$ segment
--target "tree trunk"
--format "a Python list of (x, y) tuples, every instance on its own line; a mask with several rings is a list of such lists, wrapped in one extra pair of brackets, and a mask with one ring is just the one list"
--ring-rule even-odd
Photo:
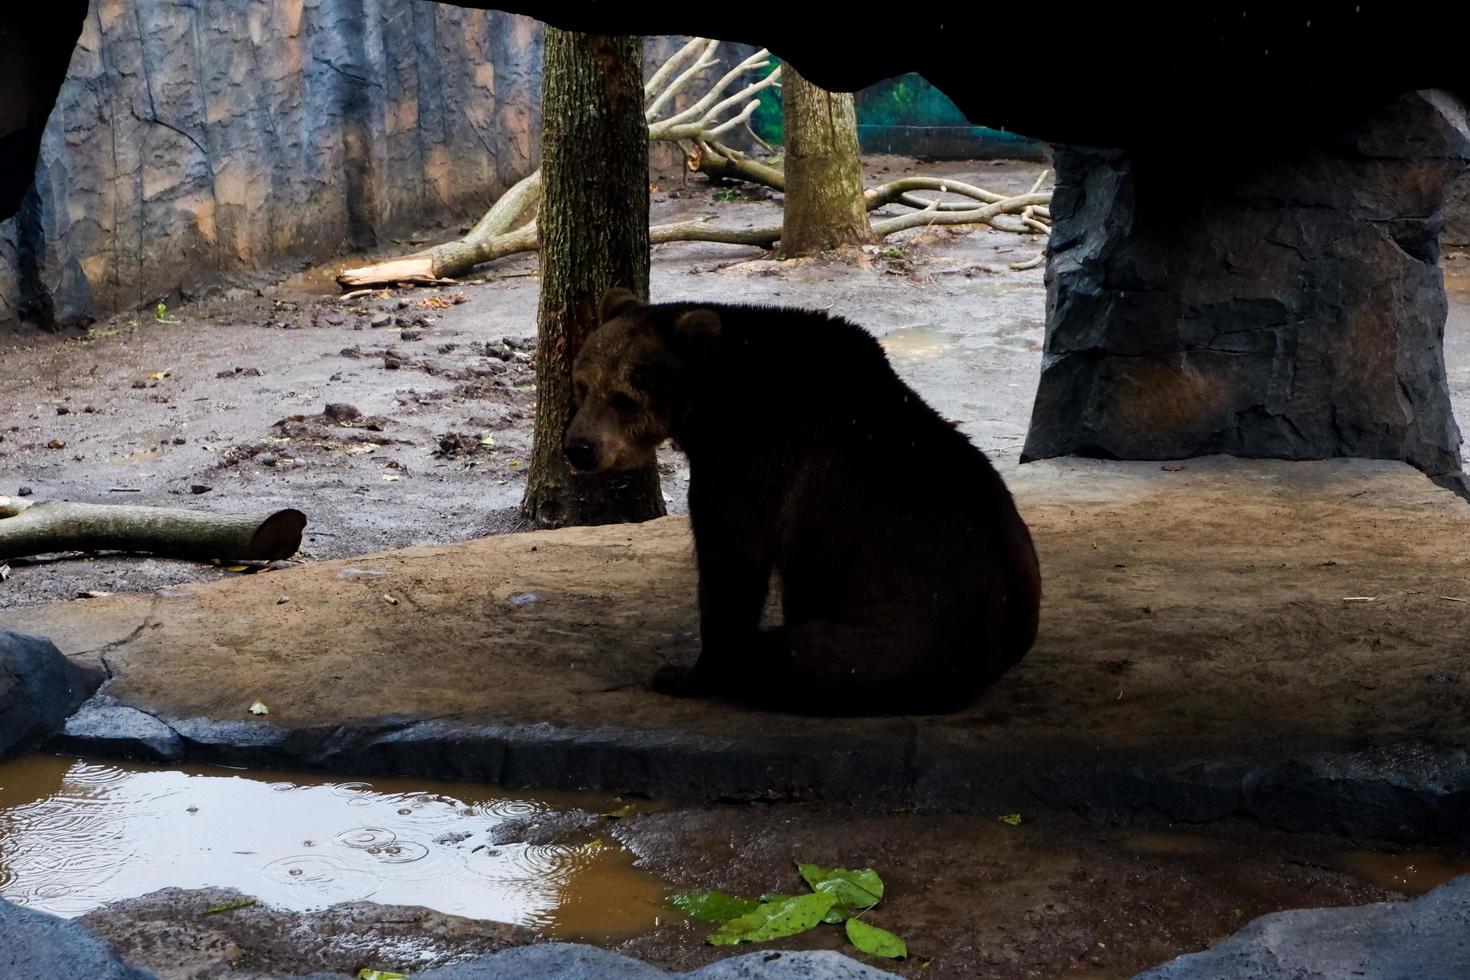
[(853, 94), (827, 92), (805, 80), (788, 65), (783, 66), (782, 94), (785, 142), (785, 195), (781, 252), (787, 256), (805, 255), (847, 244), (865, 243), (873, 240), (865, 205)]
[(536, 527), (643, 521), (666, 513), (656, 467), (591, 475), (573, 474), (563, 454), (563, 438), (571, 416), (571, 365), (580, 346), (597, 325), (597, 303), (606, 289), (619, 285), (647, 298), (649, 269), (648, 127), (645, 121), (641, 38), (569, 33), (549, 27), (545, 29), (543, 83), (542, 202), (538, 220), (541, 256), (541, 290), (538, 316), (537, 395), (533, 453), (521, 515)]

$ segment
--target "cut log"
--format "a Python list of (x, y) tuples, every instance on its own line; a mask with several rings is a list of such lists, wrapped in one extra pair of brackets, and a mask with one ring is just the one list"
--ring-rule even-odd
[(0, 559), (70, 551), (119, 551), (208, 561), (213, 559), (267, 561), (288, 558), (298, 551), (307, 517), (298, 510), (286, 509), (264, 514), (225, 514), (143, 506), (95, 504), (56, 501), (34, 502), (0, 495)]

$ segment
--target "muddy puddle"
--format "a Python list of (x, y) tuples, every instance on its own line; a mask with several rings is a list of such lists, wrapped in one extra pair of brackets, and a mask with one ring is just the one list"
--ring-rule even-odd
[(659, 904), (670, 891), (653, 876), (634, 867), (630, 853), (602, 839), (544, 845), (493, 842), (509, 820), (521, 825), (569, 808), (608, 813), (630, 805), (627, 801), (594, 794), (517, 794), (482, 786), (401, 779), (333, 781), (306, 774), (246, 772), (214, 767), (163, 768), (62, 757), (35, 756), (0, 764), (0, 898), (63, 916), (79, 916), (110, 902), (170, 887), (230, 886), (276, 907), (304, 912), (354, 900), (427, 907), (448, 913), (527, 926), (555, 938), (611, 941), (645, 932), (669, 912)]
[[(1410, 896), (1422, 895), (1454, 877), (1470, 873), (1470, 853), (1459, 854), (1434, 851), (1399, 851), (1343, 850), (1296, 862), (1311, 867), (1343, 872), (1375, 886)], [(1124, 838), (1119, 842), (1124, 850), (1142, 854), (1218, 856), (1223, 862), (1231, 859), (1231, 843), (1204, 836), (1180, 833), (1137, 833)]]
[(1045, 325), (1039, 320), (1019, 319), (998, 322), (981, 333), (971, 334), (955, 330), (946, 330), (932, 324), (921, 324), (890, 331), (879, 339), (889, 356), (900, 361), (925, 362), (959, 357), (968, 351), (995, 349), (1033, 353), (1041, 351)]

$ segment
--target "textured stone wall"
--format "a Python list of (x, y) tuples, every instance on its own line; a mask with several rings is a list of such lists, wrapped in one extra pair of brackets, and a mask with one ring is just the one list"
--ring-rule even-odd
[(537, 163), (540, 26), (526, 18), (410, 0), (194, 0), (94, 0), (44, 137), (34, 187), (15, 218), (0, 225), (0, 324), (23, 316), (64, 321), (138, 305), (291, 256), (323, 258), (347, 248), (369, 246), (397, 230), (437, 219), (468, 218)]
[(1215, 453), (1298, 459), (1355, 456), (1405, 460), (1450, 485), (1460, 486), (1459, 433), (1449, 407), (1442, 344), (1447, 306), (1437, 259), (1448, 191), (1470, 157), (1470, 134), (1464, 106), (1441, 92), (1403, 95), (1363, 124), (1296, 156), (1211, 175), (1172, 159), (1142, 159), (1120, 152), (1059, 149), (1048, 270), (1047, 332), (1042, 375), (1023, 459), (1075, 454), (1138, 459), (1167, 459)]
[[(35, 182), (15, 218), (0, 223), (0, 330), (21, 320), (42, 325), (79, 321), (203, 288), (293, 257), (316, 260), (377, 244), (395, 233), (443, 221), (470, 222), (504, 189), (539, 165), (541, 29), (531, 18), (415, 0), (193, 0), (93, 0), (64, 85), (45, 131)], [(657, 37), (647, 40), (648, 70), (676, 50), (685, 38)], [(678, 150), (660, 145), (653, 155), (654, 166), (678, 166)], [(728, 44), (719, 52), (722, 66), (732, 65), (753, 49)]]

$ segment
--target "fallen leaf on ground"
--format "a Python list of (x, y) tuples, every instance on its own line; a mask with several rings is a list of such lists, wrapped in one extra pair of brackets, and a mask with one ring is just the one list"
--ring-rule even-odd
[(722, 892), (712, 891), (700, 893), (688, 893), (671, 896), (667, 901), (673, 907), (688, 916), (705, 921), (721, 924), (755, 911), (762, 903)]
[(836, 896), (829, 892), (814, 892), (777, 902), (762, 904), (750, 912), (728, 921), (707, 940), (712, 945), (732, 945), (743, 942), (759, 942), (794, 935), (808, 930), (819, 924), (836, 902)]
[(884, 894), (884, 885), (878, 874), (871, 868), (849, 870), (840, 868), (826, 869), (816, 865), (797, 862), (797, 867), (802, 877), (816, 892), (832, 894), (849, 915), (876, 905)]
[(253, 715), (260, 716), (267, 715), (269, 711), (268, 707), (262, 702), (258, 700), (251, 704), (248, 711)]
[(212, 915), (247, 907), (252, 906), (256, 904), (256, 899), (252, 898), (246, 898), (212, 905), (204, 910), (200, 915)]
[(1018, 813), (1000, 815), (997, 819), (1002, 822), (1012, 826), (1019, 826), (1022, 822), (1022, 816)]
[(867, 924), (856, 918), (849, 918), (846, 924), (846, 932), (849, 939), (857, 948), (870, 955), (892, 959), (904, 959), (908, 954), (906, 943), (896, 935), (886, 930)]

